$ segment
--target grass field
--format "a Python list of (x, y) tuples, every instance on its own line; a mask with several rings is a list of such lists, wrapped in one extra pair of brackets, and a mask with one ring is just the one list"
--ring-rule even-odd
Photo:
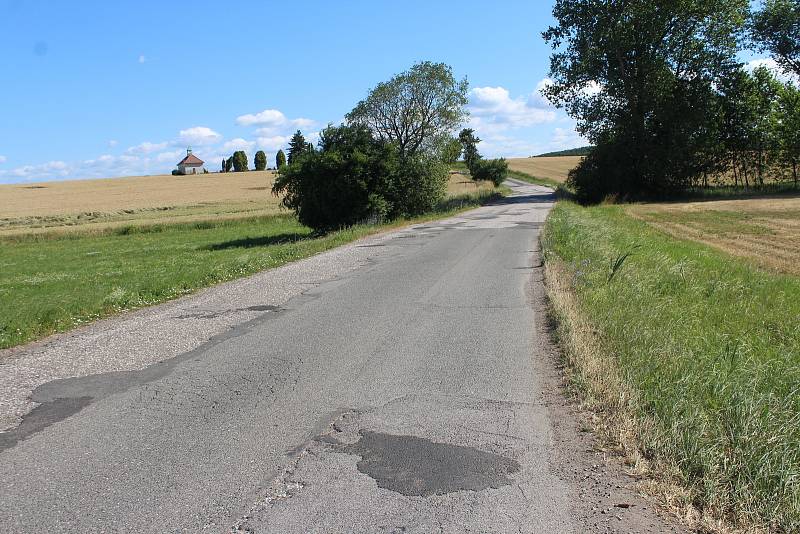
[[(558, 325), (557, 330), (575, 384), (597, 416), (597, 427), (609, 443), (618, 444), (632, 463), (660, 481), (651, 489), (680, 510), (700, 510), (694, 517), (704, 529), (716, 530), (725, 524), (745, 530), (787, 532), (800, 530), (800, 278), (761, 269), (726, 253), (732, 246), (726, 236), (733, 232), (746, 238), (778, 239), (780, 228), (797, 228), (793, 201), (764, 200), (742, 205), (733, 203), (582, 207), (569, 202), (559, 202), (549, 218), (543, 240), (549, 294)], [(779, 241), (771, 248), (758, 250), (759, 261), (769, 262)], [(748, 258), (757, 250), (749, 244)]]
[(734, 255), (749, 259), (761, 267), (779, 272), (800, 275), (800, 197), (775, 197), (746, 199), (633, 205), (627, 209), (630, 214), (675, 237), (701, 242)]
[(514, 158), (508, 159), (509, 169), (512, 171), (517, 171), (534, 177), (548, 180), (558, 184), (562, 184), (566, 181), (569, 171), (577, 166), (583, 158), (582, 156), (561, 156), (559, 157)]
[[(265, 189), (266, 174), (252, 172), (194, 177), (151, 177), (111, 180), (46, 184), (54, 190), (39, 200), (50, 202), (40, 207), (14, 185), (11, 206), (4, 206), (4, 213), (14, 213), (18, 220), (28, 217), (55, 217), (44, 229), (38, 219), (26, 225), (19, 221), (14, 231), (0, 236), (0, 348), (11, 347), (121, 311), (159, 303), (216, 283), (247, 275), (326, 250), (358, 238), (407, 221), (398, 221), (383, 225), (364, 225), (318, 237), (284, 211), (278, 215), (277, 200)], [(462, 184), (463, 176), (452, 177), (448, 195), (437, 212), (417, 220), (439, 217), (480, 204), (498, 193), (489, 185)], [(87, 209), (108, 215), (104, 222), (79, 221), (75, 223), (69, 218), (75, 209)], [(137, 206), (127, 219), (118, 214), (126, 195), (131, 195), (131, 205)], [(148, 211), (162, 202), (175, 204), (171, 209)], [(67, 198), (62, 206), (54, 191), (64, 191)], [(221, 214), (222, 206), (229, 206), (231, 211)], [(99, 181), (96, 191), (90, 187)]]

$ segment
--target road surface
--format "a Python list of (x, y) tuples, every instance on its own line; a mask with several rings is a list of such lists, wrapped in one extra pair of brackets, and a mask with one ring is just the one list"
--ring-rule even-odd
[[(5, 382), (41, 376), (48, 358), (62, 366), (64, 360), (113, 362), (118, 353), (141, 364), (95, 374), (79, 369), (65, 378), (30, 384), (37, 408), (21, 417), (5, 414), (14, 424), (0, 438), (0, 523), (3, 532), (584, 532), (575, 512), (581, 483), (564, 476), (564, 462), (553, 437), (557, 424), (543, 399), (543, 380), (536, 367), (543, 343), (534, 297), (541, 279), (531, 276), (538, 264), (538, 233), (554, 198), (548, 190), (512, 181), (515, 196), (453, 218), (417, 226), (350, 245), (359, 261), (304, 282), (278, 306), (263, 288), (250, 287), (244, 306), (232, 285), (225, 308), (203, 309), (192, 298), (28, 350), (10, 355), (2, 377)], [(190, 350), (171, 350), (172, 337), (158, 328), (213, 322), (234, 314), (239, 320)], [(8, 406), (20, 406), (18, 393), (8, 393)], [(175, 305), (195, 312), (175, 315)]]

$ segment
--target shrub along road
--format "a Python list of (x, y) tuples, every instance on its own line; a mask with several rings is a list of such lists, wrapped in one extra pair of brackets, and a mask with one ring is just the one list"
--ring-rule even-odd
[[(537, 234), (552, 204), (553, 194), (541, 187), (510, 181), (514, 196), (459, 216), (369, 238), (314, 257), (167, 304), (106, 321), (35, 346), (15, 350), (3, 364), (4, 384), (33, 384), (30, 378), (58, 365), (61, 373), (31, 392), (39, 407), (22, 418), (22, 424), (0, 436), (0, 523), (6, 532), (172, 531), (341, 532), (504, 532), (669, 531), (621, 481), (599, 470), (561, 396), (543, 328)], [(13, 404), (20, 391), (3, 389), (0, 408)]]

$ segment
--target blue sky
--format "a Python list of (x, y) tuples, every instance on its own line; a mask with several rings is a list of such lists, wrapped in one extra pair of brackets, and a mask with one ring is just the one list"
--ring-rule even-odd
[(0, 183), (170, 172), (189, 144), (211, 170), (218, 170), (220, 158), (242, 148), (251, 157), (258, 148), (266, 150), (270, 161), (298, 127), (311, 138), (328, 123), (337, 123), (376, 84), (424, 59), (449, 63), (457, 76), (469, 79), (471, 124), (484, 141), (478, 148), (487, 156), (524, 156), (583, 144), (570, 120), (536, 93), (548, 73), (549, 50), (539, 35), (551, 22), (551, 2), (513, 0), (504, 2), (407, 0), (402, 2), (342, 1), (269, 2), (265, 1), (128, 2), (0, 0), (0, 51)]

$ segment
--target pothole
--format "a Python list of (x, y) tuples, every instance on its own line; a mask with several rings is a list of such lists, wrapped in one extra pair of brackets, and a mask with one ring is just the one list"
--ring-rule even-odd
[(518, 461), (470, 447), (434, 442), (428, 439), (404, 435), (394, 435), (364, 430), (360, 432), (360, 439), (357, 443), (341, 446), (341, 451), (362, 457), (357, 464), (358, 470), (374, 479), (381, 488), (388, 489), (407, 496), (423, 496), (440, 495), (465, 490), (478, 491), (505, 486), (513, 483), (509, 476), (521, 470)]

